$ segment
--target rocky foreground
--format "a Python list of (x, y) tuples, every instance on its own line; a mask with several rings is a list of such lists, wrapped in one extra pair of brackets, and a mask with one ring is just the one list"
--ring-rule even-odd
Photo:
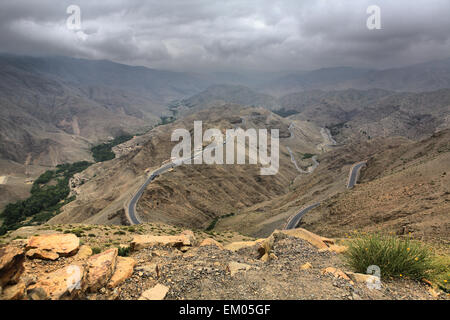
[(53, 299), (120, 299), (160, 300), (165, 299), (346, 299), (354, 300), (367, 299), (448, 299), (445, 294), (434, 290), (426, 284), (408, 280), (383, 280), (377, 290), (378, 278), (368, 275), (353, 273), (346, 269), (341, 254), (347, 247), (335, 243), (333, 239), (324, 238), (302, 229), (276, 231), (268, 238), (251, 241), (240, 241), (223, 244), (212, 238), (198, 239), (192, 231), (186, 230), (178, 234), (170, 235), (136, 234), (129, 243), (94, 254), (90, 246), (80, 243), (80, 238), (71, 233), (52, 233), (32, 236), (27, 239), (17, 239), (0, 247), (0, 300), (20, 299), (32, 300)]

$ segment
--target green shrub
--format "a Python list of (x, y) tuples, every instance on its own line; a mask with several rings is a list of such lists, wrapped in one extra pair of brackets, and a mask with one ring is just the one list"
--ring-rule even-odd
[(429, 277), (433, 270), (433, 255), (429, 248), (426, 247), (418, 242), (407, 239), (401, 239), (397, 237), (377, 234), (365, 235), (360, 236), (349, 243), (349, 250), (344, 254), (348, 264), (355, 272), (362, 273), (366, 273), (368, 267), (372, 265), (378, 266), (381, 271), (381, 277), (408, 277), (412, 279), (420, 279)]
[(95, 254), (97, 254), (101, 252), (101, 248), (97, 247), (93, 247), (92, 249), (92, 253)]
[(114, 235), (124, 235), (127, 233), (124, 231), (121, 230), (114, 232)]
[(122, 257), (125, 257), (129, 256), (130, 252), (131, 252), (131, 248), (129, 247), (118, 247), (118, 255)]

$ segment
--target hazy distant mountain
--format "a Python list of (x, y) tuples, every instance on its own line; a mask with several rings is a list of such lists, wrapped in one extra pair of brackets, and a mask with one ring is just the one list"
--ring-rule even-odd
[(245, 106), (253, 106), (262, 107), (270, 110), (279, 108), (280, 106), (278, 100), (272, 96), (255, 91), (247, 87), (240, 85), (214, 85), (199, 93), (189, 98), (182, 101), (182, 105), (194, 111), (196, 111), (210, 107), (218, 103), (233, 103)]
[(341, 84), (338, 88), (358, 88), (362, 89), (373, 88), (379, 88), (398, 91), (412, 91), (416, 92), (437, 90), (445, 88), (450, 88), (450, 59), (435, 61), (399, 68), (390, 69), (379, 71), (372, 71), (365, 74), (361, 77), (357, 79), (352, 79)]
[(450, 88), (450, 59), (445, 60), (435, 61), (398, 68), (393, 68), (379, 71), (346, 67), (331, 68), (327, 68), (301, 73), (295, 73), (272, 80), (259, 88), (269, 94), (280, 96), (296, 92), (316, 89), (325, 90), (340, 90), (352, 88), (357, 89), (373, 89), (373, 88), (397, 91), (411, 91), (415, 92), (439, 90), (445, 88)]
[(294, 73), (278, 78), (268, 82), (260, 88), (263, 91), (273, 95), (280, 96), (301, 91), (317, 89), (331, 88), (337, 84), (350, 80), (359, 78), (367, 74), (370, 71), (366, 69), (360, 69), (348, 67), (338, 67), (336, 68), (325, 68), (308, 72)]

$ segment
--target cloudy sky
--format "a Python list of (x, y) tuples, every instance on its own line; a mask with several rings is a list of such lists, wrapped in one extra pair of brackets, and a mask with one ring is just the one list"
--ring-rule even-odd
[[(3, 0), (0, 4), (0, 52), (33, 55), (61, 55), (94, 59), (107, 59), (128, 64), (175, 70), (229, 71), (244, 70), (282, 71), (289, 70), (305, 70), (323, 67), (346, 66), (386, 68), (450, 57), (450, 0), (287, 0), (283, 1), (271, 0), (112, 0), (105, 1), (77, 0)], [(381, 30), (369, 30), (365, 24), (369, 16), (366, 11), (369, 5), (378, 5), (381, 10)], [(81, 30), (70, 30), (66, 23), (69, 16), (67, 9), (72, 4), (81, 8)]]

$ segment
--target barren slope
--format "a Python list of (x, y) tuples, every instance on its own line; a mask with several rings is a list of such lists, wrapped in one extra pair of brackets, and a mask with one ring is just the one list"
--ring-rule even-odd
[(450, 227), (450, 175), (450, 130), (444, 130), (423, 141), (416, 143), (410, 143), (388, 149), (371, 157), (367, 164), (367, 168), (362, 171), (360, 184), (352, 190), (338, 194), (326, 201), (320, 206), (308, 214), (303, 220), (303, 226), (313, 231), (330, 236), (342, 236), (354, 230), (371, 231), (387, 231), (402, 235), (410, 234), (414, 237), (440, 243), (449, 243)]

